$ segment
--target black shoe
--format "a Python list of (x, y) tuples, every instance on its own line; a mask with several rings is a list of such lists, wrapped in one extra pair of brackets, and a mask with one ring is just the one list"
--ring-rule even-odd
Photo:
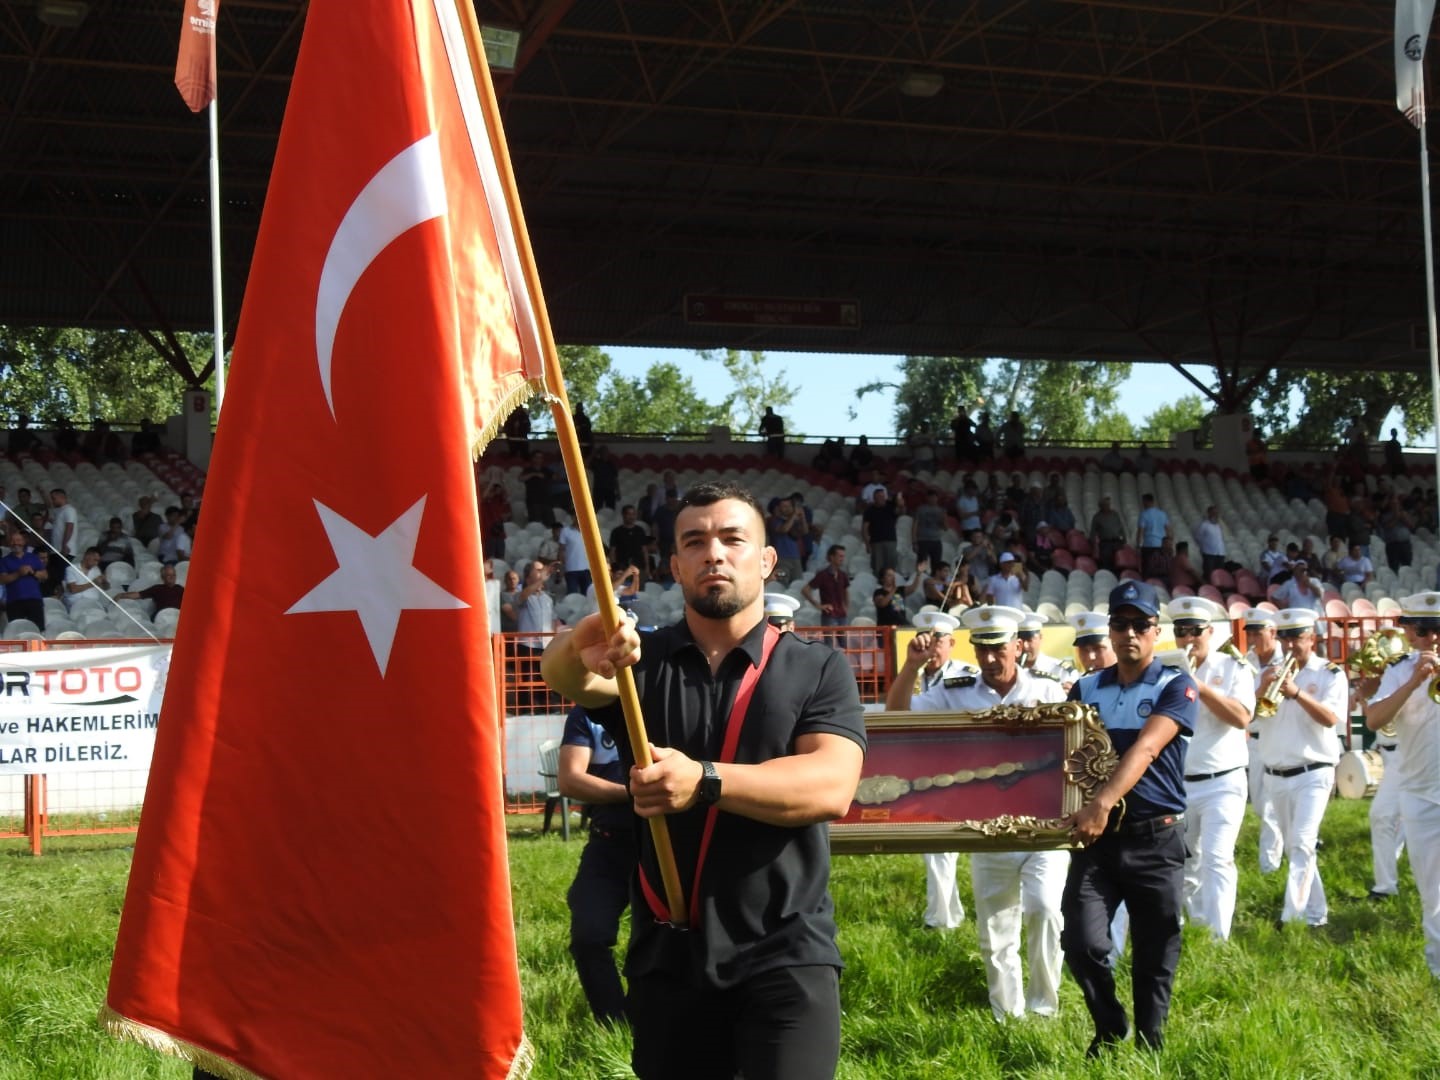
[(1096, 1059), (1104, 1052), (1121, 1044), (1126, 1036), (1113, 1034), (1097, 1034), (1092, 1040), (1085, 1053), (1086, 1059)]
[(1378, 902), (1388, 900), (1394, 898), (1396, 894), (1383, 892), (1372, 888), (1367, 895), (1369, 900)]

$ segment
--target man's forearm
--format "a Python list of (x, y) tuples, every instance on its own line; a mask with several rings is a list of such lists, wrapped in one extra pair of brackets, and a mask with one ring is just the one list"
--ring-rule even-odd
[[(841, 735), (813, 735), (800, 737), (795, 754), (752, 765), (715, 763), (722, 782), (722, 796), (719, 809), (773, 825), (800, 826), (836, 819), (849, 811), (860, 776), (864, 755), (859, 745)], [(813, 739), (812, 750), (800, 749)]]
[(544, 651), (541, 662), (541, 675), (546, 684), (563, 697), (580, 705), (590, 708), (607, 705), (618, 699), (618, 687), (614, 679), (601, 678), (585, 666), (573, 644), (574, 633), (562, 632), (554, 636)]

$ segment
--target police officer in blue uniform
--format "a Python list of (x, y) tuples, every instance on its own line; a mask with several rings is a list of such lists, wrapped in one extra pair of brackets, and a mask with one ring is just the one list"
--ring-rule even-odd
[(583, 707), (575, 706), (567, 717), (560, 748), (557, 782), (561, 793), (591, 807), (589, 837), (567, 899), (571, 914), (570, 949), (581, 985), (596, 1021), (603, 1023), (620, 1023), (626, 1021), (625, 998), (614, 955), (620, 920), (629, 903), (629, 890), (637, 859), (634, 819), (625, 782), (625, 769), (613, 738), (589, 717)]
[(1135, 1035), (1138, 1044), (1159, 1050), (1181, 948), (1181, 922), (1184, 864), (1185, 740), (1193, 731), (1198, 690), (1187, 670), (1155, 660), (1159, 606), (1155, 588), (1141, 581), (1124, 581), (1109, 596), (1109, 627), (1116, 665), (1081, 678), (1071, 690), (1070, 699), (1095, 706), (1120, 758), (1115, 770), (1087, 804), (1068, 818), (1073, 837), (1085, 847), (1073, 856), (1062, 902), (1064, 922), (1062, 945), (1068, 967), (1082, 991), (1096, 1029), (1086, 1056), (1096, 1056), (1108, 1045), (1122, 1041), (1128, 1033), (1126, 1013), (1115, 992), (1110, 927), (1117, 906), (1123, 901), (1130, 912)]

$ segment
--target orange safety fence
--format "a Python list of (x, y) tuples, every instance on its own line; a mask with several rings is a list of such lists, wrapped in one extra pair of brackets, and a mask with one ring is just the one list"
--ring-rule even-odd
[[(0, 796), (8, 795), (14, 811), (0, 815), (0, 839), (25, 838), (34, 854), (41, 854), (45, 837), (133, 832), (137, 829), (147, 770), (118, 770), (113, 772), (44, 774), (0, 777)], [(549, 786), (540, 771), (540, 744), (561, 736), (570, 704), (551, 691), (541, 680), (539, 658), (549, 636), (492, 634), (502, 740), (506, 812), (535, 813), (544, 809)], [(846, 656), (855, 674), (863, 704), (869, 709), (880, 709), (896, 668), (893, 628), (866, 626), (796, 628), (802, 637), (825, 641)], [(1316, 652), (1341, 665), (1377, 630), (1395, 625), (1391, 615), (1327, 619)], [(149, 639), (0, 642), (0, 652), (154, 644)], [(1243, 625), (1234, 623), (1234, 639), (1241, 649), (1246, 647)], [(1346, 733), (1345, 742), (1350, 746), (1363, 737), (1363, 726)]]

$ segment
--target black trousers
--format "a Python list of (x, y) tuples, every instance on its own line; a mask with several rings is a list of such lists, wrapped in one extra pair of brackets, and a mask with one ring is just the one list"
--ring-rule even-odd
[(1159, 1049), (1170, 1003), (1173, 980), (1181, 952), (1181, 909), (1186, 852), (1183, 822), (1134, 832), (1108, 833), (1090, 847), (1073, 854), (1061, 906), (1064, 922), (1062, 945), (1067, 965), (1083, 994), (1096, 1028), (1096, 1042), (1121, 1041), (1128, 1031), (1125, 1009), (1116, 995), (1109, 955), (1112, 946), (1109, 925), (1120, 902), (1125, 901), (1130, 915), (1133, 1000), (1136, 1041)]
[(43, 631), (45, 627), (45, 611), (43, 599), (17, 599), (8, 601), (6, 605), (6, 613), (8, 620), (27, 619), (35, 623), (39, 629)]
[(833, 1080), (839, 1059), (840, 1013), (837, 969), (829, 966), (779, 967), (729, 989), (698, 989), (685, 978), (656, 972), (630, 979), (629, 1010), (635, 1034), (632, 1066), (641, 1080)]
[(570, 951), (574, 959), (580, 984), (596, 1020), (603, 1023), (623, 1022), (627, 1019), (625, 997), (614, 956), (620, 920), (629, 904), (629, 890), (637, 859), (634, 832), (628, 828), (610, 830), (592, 826), (589, 840), (583, 851), (576, 876), (566, 896), (571, 914)]

